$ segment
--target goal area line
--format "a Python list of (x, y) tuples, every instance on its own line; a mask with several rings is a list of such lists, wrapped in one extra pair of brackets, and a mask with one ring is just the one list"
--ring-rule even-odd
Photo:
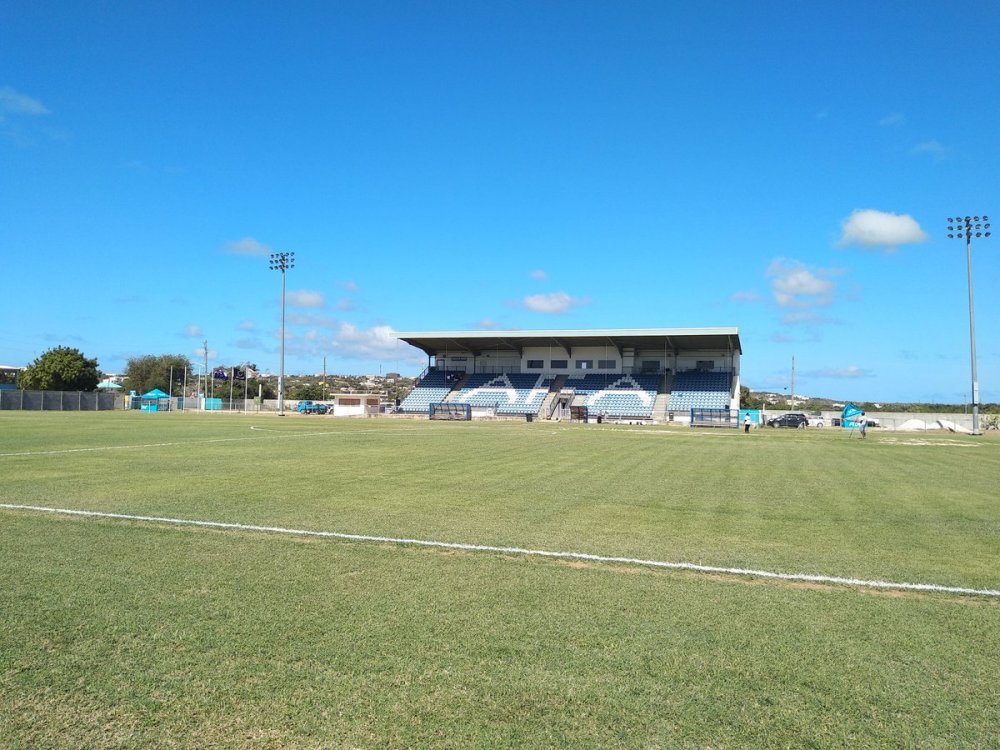
[(1000, 589), (982, 589), (935, 584), (862, 579), (814, 574), (780, 572), (754, 569), (592, 554), (580, 552), (541, 550), (526, 548), (439, 541), (328, 531), (312, 530), (216, 521), (151, 516), (59, 508), (21, 504), (0, 503), (0, 509), (23, 511), (93, 518), (99, 518), (217, 529), (247, 531), (310, 537), (466, 551), (630, 565), (659, 569), (678, 570), (787, 581), (839, 585), (872, 589), (946, 593), (1000, 598)]

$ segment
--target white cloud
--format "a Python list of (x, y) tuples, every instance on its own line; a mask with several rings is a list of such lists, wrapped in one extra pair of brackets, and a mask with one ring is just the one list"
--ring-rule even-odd
[(224, 245), (224, 250), (229, 253), (241, 255), (260, 256), (266, 256), (272, 252), (271, 247), (258, 241), (250, 236), (234, 241), (227, 241)]
[(203, 335), (202, 328), (197, 325), (191, 324), (186, 326), (184, 333), (185, 336), (190, 337), (199, 337)]
[(858, 209), (842, 222), (842, 236), (837, 245), (841, 246), (856, 245), (881, 248), (891, 252), (900, 245), (927, 241), (927, 236), (913, 217), (908, 214), (901, 215), (872, 209)]
[(830, 304), (833, 300), (836, 284), (827, 277), (834, 272), (827, 269), (818, 269), (815, 273), (800, 262), (783, 258), (775, 258), (767, 269), (767, 276), (771, 278), (773, 296), (777, 304), (782, 307), (807, 307)]
[(325, 306), (325, 299), (323, 294), (319, 292), (306, 290), (287, 292), (286, 299), (287, 304), (295, 307), (306, 308), (317, 308)]
[(355, 309), (355, 305), (354, 301), (350, 298), (345, 297), (337, 300), (336, 306), (337, 309), (343, 311), (349, 311)]
[(423, 353), (398, 340), (394, 329), (387, 325), (378, 325), (368, 329), (361, 329), (349, 323), (342, 323), (331, 343), (336, 352), (348, 358), (363, 359), (399, 359), (418, 362), (423, 361), (424, 357)]
[(906, 124), (906, 118), (904, 114), (898, 112), (894, 112), (882, 117), (879, 121), (879, 125), (883, 127), (887, 127), (900, 126)]
[(248, 319), (244, 319), (246, 320), (241, 321), (237, 328), (240, 330), (247, 331), (251, 331), (255, 330), (255, 325), (253, 321)]
[(30, 115), (41, 115), (48, 114), (49, 110), (39, 101), (21, 93), (9, 86), (2, 86), (0, 89), (0, 112), (5, 112), (13, 114)]
[(529, 275), (532, 279), (543, 282), (548, 280), (548, 276), (545, 270), (537, 269), (530, 272)]
[(736, 292), (731, 296), (731, 300), (735, 302), (740, 302), (755, 303), (760, 301), (760, 296), (755, 290), (742, 290)]
[(489, 318), (484, 318), (476, 323), (476, 327), (480, 329), (493, 329), (497, 328), (497, 323)]
[(524, 298), (523, 303), (527, 309), (548, 314), (563, 314), (567, 312), (573, 307), (588, 304), (592, 301), (588, 298), (575, 298), (563, 291), (544, 294), (531, 295)]
[(359, 288), (357, 283), (352, 280), (347, 280), (339, 283), (342, 288), (349, 292), (356, 292)]

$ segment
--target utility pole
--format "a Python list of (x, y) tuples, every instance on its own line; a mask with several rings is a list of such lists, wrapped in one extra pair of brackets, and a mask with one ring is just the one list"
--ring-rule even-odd
[(792, 358), (791, 369), (791, 399), (790, 404), (794, 409), (795, 403), (795, 358), (793, 354)]

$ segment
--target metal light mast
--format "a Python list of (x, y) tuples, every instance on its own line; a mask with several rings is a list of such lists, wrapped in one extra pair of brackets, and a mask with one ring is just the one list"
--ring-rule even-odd
[(269, 263), (270, 270), (280, 271), (281, 275), (281, 329), (280, 362), (278, 389), (278, 416), (284, 416), (285, 372), (285, 277), (286, 271), (294, 268), (294, 252), (279, 252), (270, 254)]
[(972, 237), (981, 238), (987, 238), (991, 235), (990, 231), (989, 216), (982, 216), (948, 217), (948, 239), (965, 239), (966, 244), (970, 329), (971, 357), (972, 399), (973, 421), (972, 434), (977, 435), (981, 434), (979, 426), (979, 386), (977, 374), (977, 364), (974, 307), (971, 244)]

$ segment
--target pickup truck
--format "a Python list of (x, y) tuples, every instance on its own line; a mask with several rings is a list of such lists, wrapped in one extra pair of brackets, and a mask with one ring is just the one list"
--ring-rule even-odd
[(326, 414), (329, 408), (325, 405), (316, 403), (310, 400), (302, 400), (296, 406), (296, 412), (303, 414)]

